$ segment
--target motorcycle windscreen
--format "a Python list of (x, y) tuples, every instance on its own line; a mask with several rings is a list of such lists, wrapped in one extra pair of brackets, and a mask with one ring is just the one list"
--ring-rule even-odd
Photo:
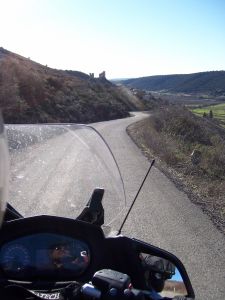
[(25, 217), (29, 216), (46, 214), (71, 218), (75, 218), (80, 214), (90, 198), (93, 191), (96, 187), (103, 188), (105, 191), (102, 203), (104, 208), (105, 222), (105, 226), (109, 225), (116, 230), (119, 228), (126, 203), (124, 187), (121, 175), (118, 166), (110, 149), (102, 137), (96, 130), (89, 126), (73, 124), (62, 124), (58, 125), (52, 124), (41, 124), (36, 125), (7, 125), (7, 132), (9, 144), (11, 166), (10, 171), (11, 175), (10, 186), (10, 198), (9, 203)]

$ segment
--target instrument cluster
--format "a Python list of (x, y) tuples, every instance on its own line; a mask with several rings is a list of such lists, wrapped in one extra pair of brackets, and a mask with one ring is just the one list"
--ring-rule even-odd
[(87, 244), (83, 241), (69, 237), (64, 235), (48, 233), (39, 233), (21, 237), (2, 245), (0, 252), (0, 268), (7, 278), (22, 280), (54, 276), (61, 278), (71, 277), (77, 277), (84, 273), (87, 269), (90, 263), (90, 250)]

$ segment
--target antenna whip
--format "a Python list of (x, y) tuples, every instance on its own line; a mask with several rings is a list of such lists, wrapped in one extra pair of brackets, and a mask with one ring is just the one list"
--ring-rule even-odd
[(127, 219), (134, 204), (144, 184), (147, 178), (149, 173), (150, 173), (151, 169), (155, 162), (155, 160), (153, 159), (149, 168), (141, 185), (131, 205), (128, 211), (120, 228), (117, 235), (120, 235), (121, 233), (121, 231)]

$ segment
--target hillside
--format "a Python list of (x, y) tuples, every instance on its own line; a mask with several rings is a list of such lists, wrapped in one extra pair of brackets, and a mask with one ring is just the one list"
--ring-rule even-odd
[(125, 117), (128, 115), (128, 111), (133, 110), (137, 110), (144, 105), (132, 103), (127, 95), (118, 87), (110, 82), (105, 78), (94, 78), (81, 72), (75, 71), (65, 71), (53, 69), (11, 52), (0, 47), (0, 108), (1, 106), (6, 123), (27, 123), (50, 122), (78, 122), (87, 123)]
[(205, 93), (217, 96), (225, 95), (225, 71), (212, 71), (210, 72), (205, 72), (189, 74), (166, 75), (152, 76), (123, 80), (122, 83), (130, 87), (154, 91), (180, 92), (189, 93)]
[(150, 117), (143, 120), (128, 127), (128, 132), (137, 144), (149, 158), (156, 157), (158, 166), (165, 174), (173, 180), (176, 185), (187, 193), (192, 201), (201, 206), (204, 212), (208, 214), (212, 220), (221, 231), (225, 233), (225, 196), (224, 192), (225, 188), (225, 133), (224, 129), (218, 126), (216, 122), (209, 118), (201, 118), (193, 114), (187, 109), (180, 106), (172, 105), (168, 105), (156, 110)]

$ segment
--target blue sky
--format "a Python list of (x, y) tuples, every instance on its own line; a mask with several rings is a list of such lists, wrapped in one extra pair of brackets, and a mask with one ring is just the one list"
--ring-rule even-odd
[(161, 74), (187, 73), (214, 70), (225, 70), (225, 1), (220, 0), (75, 0), (0, 0), (0, 46), (36, 61), (54, 68), (78, 70), (86, 73), (94, 72), (96, 75), (105, 69), (107, 78), (119, 78), (136, 77)]

